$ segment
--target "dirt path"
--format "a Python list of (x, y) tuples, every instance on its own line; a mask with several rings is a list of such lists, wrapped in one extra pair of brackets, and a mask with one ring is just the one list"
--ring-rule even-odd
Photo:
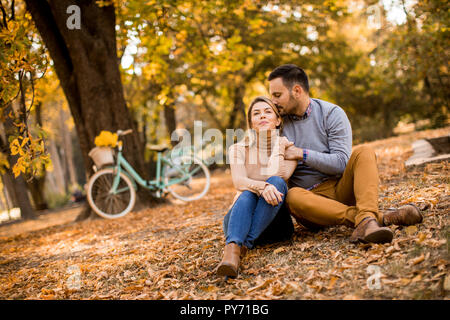
[(66, 208), (49, 213), (42, 214), (38, 216), (36, 220), (23, 221), (7, 224), (0, 226), (0, 237), (12, 237), (20, 234), (39, 230), (58, 225), (68, 224), (74, 221), (75, 219), (81, 211), (82, 205), (78, 205), (68, 208)]

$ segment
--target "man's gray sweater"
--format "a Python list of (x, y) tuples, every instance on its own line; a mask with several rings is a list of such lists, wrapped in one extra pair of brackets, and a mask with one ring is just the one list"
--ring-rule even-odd
[(311, 189), (321, 183), (331, 178), (339, 178), (343, 172), (350, 157), (352, 149), (352, 132), (350, 123), (343, 109), (337, 105), (318, 99), (311, 98), (310, 110), (301, 118), (286, 114), (283, 118), (283, 128), (282, 135), (287, 137), (290, 141), (294, 142), (295, 146), (304, 149), (307, 153), (306, 161), (299, 161), (297, 166), (289, 181), (289, 187), (301, 187), (307, 189)]

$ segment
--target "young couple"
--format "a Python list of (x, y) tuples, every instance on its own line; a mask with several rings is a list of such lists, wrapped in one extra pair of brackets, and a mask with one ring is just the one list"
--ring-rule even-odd
[(310, 98), (308, 79), (304, 71), (295, 65), (281, 65), (268, 76), (271, 100), (265, 97), (258, 97), (252, 101), (247, 112), (249, 135), (228, 149), (233, 183), (238, 191), (230, 208), (224, 219), (223, 225), (226, 241), (223, 258), (216, 270), (218, 275), (234, 277), (238, 275), (240, 260), (247, 250), (258, 244), (289, 239), (294, 231), (291, 214), (299, 224), (309, 229), (316, 230), (329, 226), (342, 224), (355, 228), (350, 238), (351, 242), (383, 243), (392, 241), (393, 233), (387, 226), (392, 224), (405, 225), (420, 223), (424, 219), (421, 212), (413, 203), (388, 212), (381, 212), (378, 208), (378, 186), (379, 182), (375, 152), (368, 146), (360, 146), (352, 149), (352, 133), (350, 123), (343, 109), (336, 105), (319, 99)]

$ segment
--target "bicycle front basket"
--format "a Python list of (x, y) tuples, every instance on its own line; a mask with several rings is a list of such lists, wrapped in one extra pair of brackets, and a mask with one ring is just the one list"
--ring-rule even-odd
[(113, 151), (111, 148), (107, 147), (95, 147), (90, 151), (88, 155), (92, 158), (97, 168), (100, 168), (105, 165), (114, 163)]

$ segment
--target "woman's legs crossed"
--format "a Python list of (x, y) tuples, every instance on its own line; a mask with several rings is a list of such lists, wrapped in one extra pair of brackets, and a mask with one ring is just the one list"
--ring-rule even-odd
[[(275, 219), (280, 210), (283, 205), (287, 192), (287, 187), (286, 183), (282, 178), (277, 176), (273, 176), (265, 181), (275, 186), (279, 192), (283, 193), (282, 200), (278, 205), (274, 206), (266, 202), (266, 200), (261, 196), (258, 200), (256, 207), (253, 213), (252, 222), (246, 238), (243, 244), (249, 248), (253, 248), (256, 241)], [(288, 216), (289, 220), (291, 218)]]
[(233, 206), (227, 214), (224, 219), (223, 227), (226, 240), (226, 244), (234, 242), (240, 246), (242, 246), (247, 236), (251, 226), (252, 222), (252, 216), (258, 201), (258, 196), (254, 193), (250, 191), (246, 190), (240, 195), (236, 201)]

